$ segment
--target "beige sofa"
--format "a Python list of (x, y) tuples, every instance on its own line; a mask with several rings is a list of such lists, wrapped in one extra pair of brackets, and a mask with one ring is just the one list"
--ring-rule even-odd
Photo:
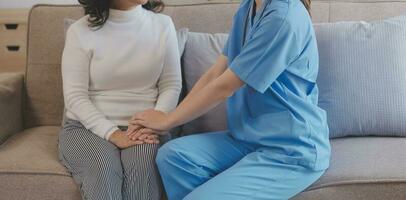
[[(57, 154), (57, 135), (61, 124), (63, 108), (63, 101), (60, 69), (61, 57), (64, 41), (64, 18), (78, 18), (83, 15), (81, 8), (77, 6), (63, 6), (39, 5), (32, 9), (29, 17), (27, 65), (25, 75), (0, 74), (0, 135), (12, 135), (0, 148), (0, 199), (20, 200), (31, 199), (39, 200), (54, 199), (80, 199), (79, 191), (70, 175), (58, 161)], [(380, 140), (375, 138), (364, 139), (354, 138), (332, 139), (332, 154), (331, 166), (325, 175), (305, 191), (294, 198), (299, 200), (390, 199), (406, 199), (406, 164), (406, 155), (400, 147), (406, 145), (406, 138)], [(187, 27), (194, 32), (227, 32), (230, 28), (233, 12), (238, 8), (238, 3), (218, 0), (214, 1), (185, 0), (177, 3), (170, 3), (164, 12), (172, 17), (177, 27)], [(313, 22), (330, 22), (346, 20), (369, 20), (398, 15), (406, 13), (406, 1), (375, 0), (370, 2), (366, 0), (344, 0), (340, 1), (313, 1)], [(365, 165), (371, 161), (378, 158), (389, 164), (377, 167)], [(387, 158), (383, 152), (394, 154)]]

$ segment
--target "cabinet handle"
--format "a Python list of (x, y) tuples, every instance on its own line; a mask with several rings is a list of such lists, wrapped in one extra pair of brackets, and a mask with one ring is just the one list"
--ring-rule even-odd
[(5, 24), (6, 29), (9, 30), (16, 30), (18, 28), (18, 24)]
[(10, 51), (14, 52), (19, 51), (20, 47), (21, 46), (12, 45), (8, 45), (10, 46), (7, 46), (8, 51)]

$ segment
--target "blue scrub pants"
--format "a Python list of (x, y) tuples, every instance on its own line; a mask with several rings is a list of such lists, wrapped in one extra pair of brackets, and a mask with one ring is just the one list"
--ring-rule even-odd
[(282, 200), (290, 198), (304, 190), (318, 179), (325, 171), (316, 171), (297, 165), (282, 163), (269, 157), (270, 151), (263, 147), (255, 148), (241, 141), (235, 139), (227, 132), (215, 132), (188, 136), (176, 139), (169, 142), (159, 149), (156, 160), (169, 200), (264, 200)]

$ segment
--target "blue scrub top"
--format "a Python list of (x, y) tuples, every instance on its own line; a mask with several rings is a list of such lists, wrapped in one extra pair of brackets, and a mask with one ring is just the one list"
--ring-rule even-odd
[[(257, 146), (265, 151), (269, 151), (269, 157), (278, 162), (300, 165), (317, 170), (322, 170), (328, 168), (330, 155), (329, 131), (326, 119), (326, 112), (318, 106), (318, 88), (316, 84), (319, 61), (317, 44), (310, 16), (300, 0), (275, 0), (269, 1), (265, 0), (253, 19), (250, 13), (254, 0), (244, 0), (234, 17), (233, 24), (228, 40), (222, 53), (228, 58), (228, 66), (238, 77), (246, 83), (242, 88), (237, 91), (227, 101), (228, 127), (234, 138)], [(246, 28), (246, 33), (244, 38), (244, 28)]]

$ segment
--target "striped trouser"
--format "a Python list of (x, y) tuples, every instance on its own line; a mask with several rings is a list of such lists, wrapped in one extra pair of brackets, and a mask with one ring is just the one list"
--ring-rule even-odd
[(113, 144), (105, 139), (101, 138), (85, 128), (79, 121), (74, 120), (67, 118), (59, 134), (58, 144), (59, 152), (59, 159), (71, 173), (75, 181), (78, 185), (83, 199), (100, 200), (131, 200), (157, 200), (161, 199), (162, 189), (161, 181), (155, 163), (155, 158), (159, 145), (155, 144), (148, 144), (138, 145), (121, 150)]

